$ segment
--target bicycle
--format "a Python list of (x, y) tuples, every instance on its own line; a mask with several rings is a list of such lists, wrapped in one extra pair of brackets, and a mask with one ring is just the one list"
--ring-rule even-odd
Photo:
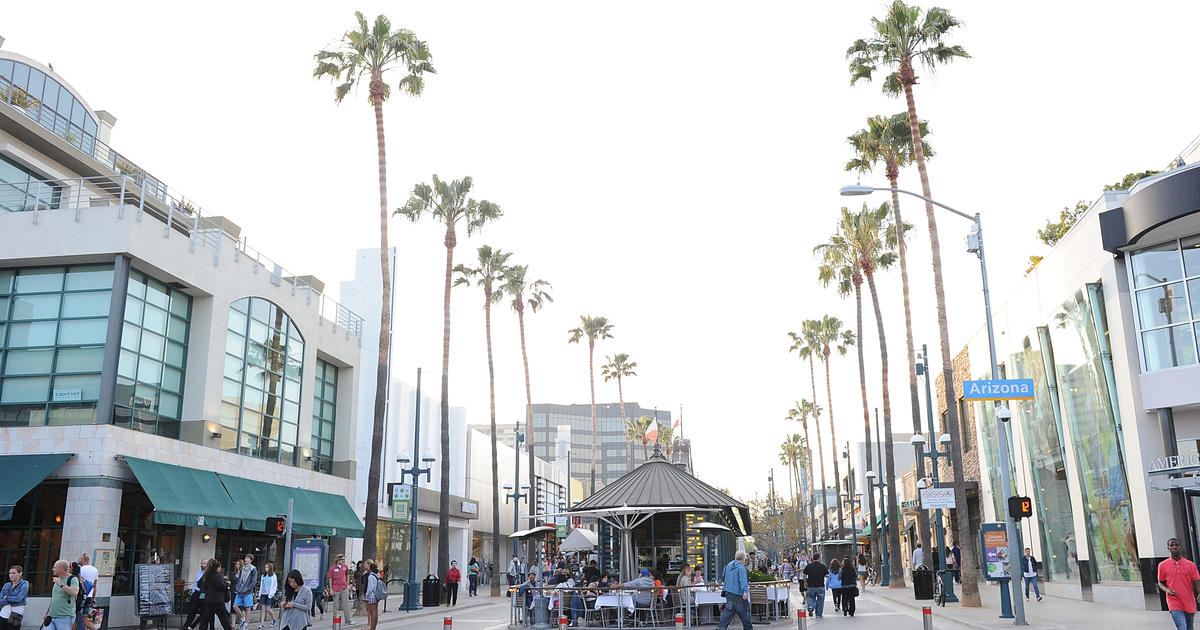
[(952, 573), (948, 570), (939, 570), (936, 574), (936, 578), (934, 584), (934, 600), (936, 605), (943, 607), (945, 607), (947, 600), (947, 594), (944, 588), (944, 580), (949, 573)]
[(867, 584), (873, 586), (878, 585), (880, 578), (880, 563), (869, 564), (867, 571)]

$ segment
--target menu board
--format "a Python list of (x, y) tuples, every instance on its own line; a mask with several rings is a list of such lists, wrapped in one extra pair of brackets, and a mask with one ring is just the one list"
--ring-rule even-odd
[(174, 568), (172, 564), (136, 564), (135, 568), (136, 574), (136, 593), (137, 597), (135, 614), (140, 617), (153, 617), (171, 615), (174, 611)]

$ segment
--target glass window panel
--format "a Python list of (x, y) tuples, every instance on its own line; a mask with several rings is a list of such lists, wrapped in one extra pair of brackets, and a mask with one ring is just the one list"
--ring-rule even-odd
[(147, 287), (145, 301), (166, 310), (169, 305), (169, 290), (166, 285), (152, 278), (148, 278), (146, 283)]
[(170, 312), (175, 315), (182, 318), (188, 318), (189, 314), (190, 296), (177, 290), (170, 291)]
[(273, 304), (268, 301), (260, 299), (253, 299), (251, 303), (251, 308), (250, 313), (252, 318), (265, 323), (269, 322), (273, 322), (275, 314), (275, 308)]
[(249, 337), (251, 340), (263, 345), (266, 345), (269, 338), (269, 328), (264, 324), (251, 320), (250, 327)]
[(1180, 279), (1182, 278), (1182, 270), (1180, 256), (1177, 243), (1171, 242), (1134, 253), (1132, 257), (1134, 281), (1136, 287), (1143, 287)]
[(303, 342), (297, 341), (294, 337), (287, 348), (287, 355), (294, 360), (301, 361), (303, 360), (304, 346)]
[(95, 291), (97, 292), (73, 293), (68, 293), (63, 296), (62, 317), (78, 317), (107, 316), (111, 300), (111, 291)]
[(232, 433), (236, 429), (238, 421), (239, 409), (236, 405), (232, 405), (228, 403), (222, 403), (221, 408), (220, 419), (221, 425), (231, 430), (224, 433)]
[(230, 306), (231, 310), (236, 311), (242, 313), (247, 313), (249, 306), (249, 298), (245, 298), (234, 301)]
[(293, 402), (285, 401), (283, 408), (283, 418), (290, 422), (298, 422), (299, 414), (299, 404)]
[(62, 289), (63, 277), (63, 269), (57, 268), (28, 269), (20, 270), (16, 278), (15, 293), (32, 293), (58, 291)]
[(1200, 276), (1200, 235), (1194, 236), (1182, 239), (1182, 247), (1184, 262), (1185, 272), (1187, 276)]
[(0, 403), (47, 402), (50, 380), (49, 376), (43, 377), (5, 378), (0, 383)]
[(53, 319), (58, 317), (61, 294), (55, 294), (19, 296), (12, 298), (12, 319), (16, 320), (23, 319)]
[[(75, 100), (72, 104), (72, 109), (70, 117), (70, 121), (74, 127), (81, 127), (83, 120), (85, 117), (85, 109), (79, 101)], [(79, 131), (73, 130), (78, 135)]]
[[(64, 348), (59, 350), (55, 368), (56, 372), (78, 372), (101, 371), (104, 351), (104, 347), (74, 348)], [(121, 354), (123, 361), (125, 352)]]
[(1191, 305), (1191, 314), (1193, 319), (1200, 320), (1200, 279), (1195, 279), (1188, 282), (1188, 289)]
[(104, 317), (99, 319), (67, 320), (61, 321), (59, 336), (59, 343), (65, 345), (101, 344), (105, 342), (107, 331), (107, 321)]
[(264, 393), (260, 390), (246, 385), (243, 394), (243, 407), (248, 410), (251, 410), (262, 413), (264, 404)]
[(295, 446), (291, 444), (281, 443), (280, 446), (280, 453), (279, 462), (295, 466)]
[(61, 87), (57, 82), (52, 79), (47, 79), (42, 95), (43, 106), (52, 110), (56, 110), (58, 105), (59, 96)]
[(262, 417), (261, 413), (252, 410), (247, 407), (242, 410), (241, 431), (244, 433), (250, 433), (256, 435), (260, 435), (262, 430)]
[(1196, 358), (1192, 325), (1183, 325), (1149, 331), (1142, 333), (1143, 346), (1147, 370), (1156, 370), (1197, 363)]
[(150, 360), (143, 357), (139, 361), (137, 371), (137, 380), (143, 383), (157, 386), (161, 381), (162, 364), (156, 361)]
[(0, 76), (6, 77), (11, 81), (13, 74), (13, 67), (14, 63), (10, 60), (0, 60)]
[(7, 344), (9, 348), (15, 348), (37, 346), (54, 346), (58, 323), (54, 321), (38, 321), (40, 322), (18, 323), (10, 324)]
[(289, 318), (287, 327), (288, 329), (290, 343), (298, 343), (302, 348), (303, 344), (303, 338), (299, 330)]
[(29, 95), (35, 99), (41, 101), (45, 80), (45, 74), (38, 70), (31, 67), (29, 81), (26, 90)]
[(163, 389), (177, 393), (182, 391), (182, 371), (175, 368), (165, 367), (163, 370), (162, 383), (161, 385)]
[(122, 339), (121, 344), (122, 348), (136, 351), (140, 344), (141, 328), (128, 322), (122, 326)]
[(225, 355), (224, 376), (240, 382), (243, 377), (243, 372), (244, 366), (243, 362), (240, 358), (227, 355)]
[[(0, 270), (0, 295), (7, 295), (11, 293), (12, 289), (12, 282), (14, 274), (14, 270)], [(4, 167), (4, 162), (0, 159), (0, 167)]]
[(280, 421), (276, 418), (264, 415), (262, 418), (262, 431), (261, 435), (273, 439), (279, 439)]
[(221, 432), (220, 443), (219, 448), (224, 451), (235, 452), (236, 448), (237, 434), (236, 430), (232, 428)]
[(96, 402), (85, 402), (83, 403), (73, 403), (54, 405), (50, 406), (48, 424), (61, 426), (66, 425), (75, 425), (94, 424), (96, 420)]
[(241, 398), (242, 386), (240, 382), (228, 379), (223, 379), (222, 388), (222, 399), (229, 402), (240, 406), (241, 402)]
[[(6, 297), (0, 297), (0, 322), (7, 320), (9, 312), (10, 298)], [(3, 346), (3, 337), (0, 337), (0, 346)]]
[(133, 271), (130, 275), (127, 291), (128, 294), (140, 299), (144, 298), (146, 289), (145, 280), (145, 276), (139, 272)]
[(291, 379), (287, 379), (284, 391), (285, 398), (298, 403), (301, 390), (300, 384), (298, 381)]
[(1143, 329), (1167, 325), (1190, 319), (1187, 305), (1183, 282), (1178, 282), (1149, 289), (1140, 290), (1136, 292), (1141, 325)]
[(124, 317), (125, 321), (140, 324), (143, 312), (143, 302), (132, 296), (127, 296)]
[(12, 79), (14, 86), (23, 89), (27, 86), (30, 67), (21, 63), (15, 63)]
[(326, 440), (333, 440), (333, 428), (334, 426), (332, 422), (321, 422), (320, 433), (320, 437)]
[(114, 274), (112, 265), (99, 265), (95, 266), (82, 266), (69, 268), (66, 278), (66, 290), (109, 289), (113, 287)]
[(174, 342), (167, 342), (165, 356), (165, 362), (169, 365), (180, 368), (184, 368), (185, 352), (185, 346)]
[(84, 130), (87, 135), (95, 136), (97, 129), (97, 125), (95, 121), (92, 117), (88, 116), (89, 117), (85, 117), (84, 124)]
[(100, 374), (86, 375), (55, 376), (52, 394), (62, 401), (76, 400), (75, 396), (81, 396), (77, 400), (95, 400), (99, 398), (100, 384)]
[(187, 327), (187, 322), (177, 317), (171, 317), (168, 322), (167, 335), (170, 339), (180, 342), (186, 341)]
[(35, 374), (49, 374), (52, 370), (53, 350), (46, 350), (29, 350), (19, 351), (15, 350), (7, 352), (7, 360), (4, 366), (4, 376)]
[(159, 405), (158, 410), (161, 415), (171, 418), (179, 418), (179, 406), (180, 400), (178, 395), (165, 392), (160, 392), (159, 397)]
[(300, 362), (289, 358), (286, 362), (286, 375), (288, 378), (299, 379), (301, 374), (301, 364)]
[(245, 314), (231, 309), (228, 316), (228, 330), (238, 332), (244, 334), (246, 325), (246, 318)]
[(160, 361), (163, 357), (165, 339), (161, 336), (147, 331), (143, 331), (140, 349), (141, 354)]
[(134, 392), (134, 405), (135, 409), (153, 413), (157, 412), (159, 392), (156, 388), (141, 384), (136, 384)]
[(118, 369), (118, 375), (130, 379), (135, 378), (136, 374), (137, 355), (127, 350), (121, 350)]
[(232, 332), (227, 333), (226, 346), (225, 350), (229, 354), (234, 356), (241, 357), (245, 350), (245, 338)]
[(297, 444), (298, 425), (290, 422), (283, 422), (281, 427), (280, 438), (281, 442), (288, 444)]
[(143, 327), (148, 330), (152, 331), (161, 335), (166, 333), (166, 329), (167, 315), (165, 310), (148, 305), (146, 305), (143, 321)]

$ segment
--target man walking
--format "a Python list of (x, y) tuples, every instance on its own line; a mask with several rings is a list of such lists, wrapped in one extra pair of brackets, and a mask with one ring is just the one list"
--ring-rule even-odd
[(341, 618), (346, 625), (353, 625), (354, 623), (351, 618), (353, 613), (350, 608), (349, 589), (349, 581), (350, 569), (346, 563), (344, 554), (340, 553), (335, 556), (334, 563), (327, 572), (333, 599), (331, 609), (335, 617), (341, 614)]
[(254, 592), (257, 586), (258, 571), (253, 564), (253, 558), (252, 554), (246, 554), (243, 560), (242, 568), (235, 577), (234, 591), (235, 595), (232, 609), (234, 616), (235, 626), (238, 626), (237, 618), (241, 618), (240, 626), (241, 630), (247, 630), (250, 613), (254, 605)]
[(1038, 602), (1042, 600), (1038, 583), (1038, 576), (1037, 571), (1040, 564), (1032, 555), (1030, 547), (1026, 547), (1021, 561), (1022, 574), (1025, 582), (1025, 596), (1026, 600), (1030, 600), (1029, 588), (1032, 583), (1034, 591)]
[[(1157, 571), (1157, 588), (1165, 593), (1169, 611), (1177, 630), (1193, 630), (1197, 604), (1196, 598), (1200, 591), (1200, 573), (1198, 573), (1196, 564), (1182, 556), (1182, 546), (1179, 539), (1173, 537), (1167, 540), (1167, 546), (1170, 557), (1159, 563)], [(57, 576), (57, 564), (55, 568)]]
[(51, 590), (51, 601), (47, 615), (50, 620), (49, 630), (71, 630), (76, 614), (76, 598), (81, 595), (82, 585), (80, 579), (70, 573), (70, 564), (64, 560), (57, 560), (52, 567), (53, 583)]
[(723, 573), (724, 581), (723, 592), (726, 602), (725, 609), (717, 626), (717, 630), (726, 630), (735, 615), (741, 620), (743, 630), (752, 630), (752, 625), (749, 607), (749, 598), (747, 570), (745, 565), (746, 555), (744, 551), (740, 550), (735, 553), (735, 559), (726, 565)]
[(510, 587), (516, 586), (519, 579), (522, 574), (521, 567), (517, 557), (514, 555), (507, 569), (508, 583)]
[(813, 552), (811, 561), (804, 567), (804, 579), (807, 586), (806, 597), (809, 611), (819, 618), (823, 617), (823, 607), (826, 589), (825, 580), (830, 570), (821, 562), (821, 556), (820, 552)]

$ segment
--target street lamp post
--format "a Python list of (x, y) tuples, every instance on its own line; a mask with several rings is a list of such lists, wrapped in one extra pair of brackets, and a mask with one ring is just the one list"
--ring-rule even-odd
[(415, 460), (415, 454), (420, 451), (420, 381), (421, 371), (418, 367), (416, 405), (416, 411), (414, 417), (413, 458), (404, 452), (400, 453), (396, 461), (404, 467), (411, 462), (411, 466), (401, 468), (400, 484), (403, 485), (406, 475), (412, 477), (411, 494), (411, 505), (409, 517), (410, 525), (410, 546), (408, 580), (408, 586), (405, 591), (404, 610), (411, 611), (420, 609), (420, 594), (416, 580), (416, 552), (418, 533), (417, 515), (418, 511), (418, 482), (421, 475), (425, 475), (427, 481), (431, 481), (431, 463), (436, 459), (430, 454), (425, 454), (419, 462), (427, 465), (423, 467)]
[[(888, 531), (889, 523), (885, 492), (887, 483), (881, 478), (879, 482), (874, 481), (876, 477), (875, 471), (868, 471), (866, 475), (871, 486), (878, 489), (880, 496), (879, 503), (882, 508), (880, 521), (873, 526), (880, 527), (880, 541), (881, 545), (880, 554), (881, 559), (880, 586), (890, 586), (888, 540)], [(875, 427), (877, 456), (875, 461), (882, 464), (883, 459), (878, 416), (878, 409), (875, 408)]]
[[(514, 480), (524, 492), (514, 491), (514, 484), (507, 483), (503, 485), (503, 489), (509, 492), (504, 495), (506, 504), (513, 502), (513, 526), (514, 532), (518, 531), (519, 525), (519, 501), (524, 498), (528, 505), (529, 489), (529, 484), (520, 484), (520, 445), (524, 440), (524, 435), (520, 431), (520, 421), (515, 424), (515, 450)], [(519, 557), (519, 539), (513, 538), (513, 557)]]
[(842, 498), (849, 505), (850, 515), (852, 551), (851, 555), (852, 561), (856, 562), (857, 556), (857, 538), (858, 534), (856, 525), (855, 508), (861, 505), (861, 493), (855, 495), (852, 463), (850, 459), (849, 441), (846, 441), (846, 450), (841, 454), (846, 461), (847, 469), (847, 492), (841, 494)]
[[(949, 434), (943, 433), (938, 439), (938, 444), (927, 444), (924, 436), (917, 434), (912, 437), (910, 442), (917, 447), (922, 456), (931, 459), (932, 471), (931, 475), (933, 487), (939, 487), (939, 460), (943, 458), (950, 459), (951, 438)], [(929, 436), (934, 436), (934, 424), (927, 349), (926, 344), (922, 344), (921, 355), (916, 365), (918, 376), (923, 375), (925, 380), (927, 419)], [(945, 536), (942, 509), (938, 508), (935, 512), (938, 566), (939, 571), (946, 571)], [(941, 577), (947, 603), (959, 601), (953, 589), (953, 578), (947, 573), (942, 573)], [(944, 444), (945, 450), (941, 450)]]
[[(901, 193), (918, 198), (973, 222), (974, 230), (967, 238), (967, 251), (977, 255), (980, 265), (992, 379), (999, 377), (999, 371), (992, 314), (980, 213), (970, 215), (922, 195), (898, 188), (880, 188), (858, 184), (841, 187), (841, 196), (859, 196), (881, 191)], [(999, 422), (997, 427), (1001, 480), (1001, 490), (1006, 498), (1012, 496), (1011, 464), (1007, 434), (1002, 424), (1009, 419), (998, 412), (1003, 403), (997, 399), (994, 404)], [(1002, 587), (1002, 605), (1001, 618), (1007, 618), (1015, 612), (1014, 625), (1026, 625), (1023, 602), (1020, 596), (1020, 580), (1018, 575), (1016, 580), (1010, 578), (1012, 614), (1004, 606), (1008, 591)], [(1019, 558), (1022, 554), (1018, 544), (1016, 526), (1011, 514), (1005, 511), (1004, 518), (1008, 546), (1009, 558)], [(962, 506), (964, 518), (966, 516), (966, 506)]]

